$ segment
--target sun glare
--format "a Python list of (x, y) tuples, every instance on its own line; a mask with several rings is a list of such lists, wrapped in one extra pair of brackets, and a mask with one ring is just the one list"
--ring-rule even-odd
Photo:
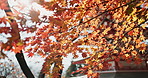
[(21, 14), (25, 14), (30, 13), (31, 10), (38, 11), (36, 12), (40, 11), (40, 16), (44, 16), (45, 15), (49, 16), (53, 14), (53, 12), (49, 11), (48, 11), (40, 5), (38, 4), (38, 0), (9, 0), (9, 3), (11, 7), (13, 7), (14, 10), (18, 10), (16, 11), (23, 13)]
[(16, 0), (19, 2), (23, 4), (24, 5), (29, 5), (30, 4), (30, 0)]
[(12, 8), (20, 12), (21, 12), (25, 13), (23, 12), (27, 13), (31, 8), (31, 7), (35, 7), (32, 5), (38, 1), (36, 0), (9, 0), (9, 3)]
[(31, 0), (8, 0), (8, 1), (10, 5), (10, 6), (14, 8), (14, 7), (21, 8), (25, 8), (30, 6), (31, 4)]

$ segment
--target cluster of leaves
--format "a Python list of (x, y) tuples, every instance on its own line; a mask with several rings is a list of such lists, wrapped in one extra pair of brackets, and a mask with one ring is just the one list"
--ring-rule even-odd
[[(121, 60), (121, 59), (129, 62), (134, 60), (136, 65), (137, 64), (141, 63), (142, 59), (147, 59), (146, 53), (147, 45), (143, 41), (147, 39), (147, 35), (143, 33), (148, 31), (146, 27), (147, 26), (148, 16), (147, 1), (145, 0), (107, 0), (53, 0), (49, 2), (43, 1), (45, 0), (40, 0), (39, 4), (41, 5), (49, 11), (53, 11), (55, 13), (51, 16), (47, 17), (42, 17), (47, 20), (49, 24), (37, 29), (36, 28), (32, 30), (36, 31), (36, 35), (23, 41), (18, 38), (20, 38), (19, 31), (26, 29), (21, 25), (22, 29), (18, 27), (18, 24), (12, 22), (10, 27), (2, 27), (6, 30), (0, 30), (0, 33), (10, 33), (11, 37), (6, 44), (5, 48), (7, 49), (7, 46), (11, 46), (9, 48), (13, 46), (12, 50), (17, 53), (23, 48), (27, 46), (33, 46), (25, 52), (29, 52), (29, 56), (33, 56), (34, 53), (37, 53), (43, 57), (47, 55), (47, 57), (43, 66), (43, 72), (48, 73), (52, 76), (59, 76), (58, 72), (63, 68), (61, 63), (62, 57), (66, 57), (70, 53), (74, 54), (74, 58), (78, 57), (77, 52), (82, 53), (83, 58), (90, 57), (85, 61), (88, 65), (82, 69), (86, 71), (88, 76), (93, 76), (94, 78), (97, 74), (93, 71), (103, 70), (107, 70), (109, 68), (110, 64), (107, 63), (111, 60), (113, 60), (117, 62)], [(39, 23), (41, 22), (38, 17), (31, 15), (32, 21)], [(52, 68), (55, 72), (50, 73), (49, 69), (54, 62), (56, 68)], [(8, 21), (4, 18), (1, 18), (3, 22)], [(54, 42), (50, 37), (54, 37), (55, 38)], [(38, 12), (36, 15), (39, 16)], [(90, 47), (83, 47), (88, 46)], [(31, 28), (26, 28), (29, 29)]]
[[(4, 16), (0, 18), (0, 25), (1, 23), (0, 30), (0, 34), (11, 35), (10, 37), (7, 37), (7, 42), (5, 43), (2, 42), (2, 47), (1, 45), (2, 50), (8, 51), (9, 50), (14, 51), (16, 53), (20, 52), (24, 47), (26, 42), (28, 41), (28, 38), (26, 38), (22, 40), (21, 41), (21, 37), (20, 33), (22, 32), (31, 33), (36, 32), (34, 31), (38, 28), (35, 26), (39, 24), (33, 25), (32, 23), (32, 26), (27, 25), (26, 23), (31, 20), (32, 22), (29, 23), (37, 22), (35, 23), (39, 22), (38, 19), (39, 18), (36, 18), (39, 16), (38, 12), (37, 12), (33, 10), (31, 10), (29, 17), (31, 17), (31, 19), (27, 19), (26, 16), (26, 14), (21, 13), (14, 9), (14, 13), (13, 14), (8, 4), (7, 0), (1, 0), (0, 3), (0, 9), (5, 11), (7, 16)], [(37, 17), (36, 17), (33, 16), (34, 13), (37, 14)]]
[[(89, 65), (84, 69), (88, 71), (88, 75), (92, 75), (93, 73), (90, 74), (90, 71), (105, 70), (109, 68), (110, 64), (108, 64), (108, 61), (113, 60), (117, 61), (117, 62), (121, 60), (121, 59), (129, 62), (133, 60), (135, 61), (135, 64), (139, 64), (142, 60), (141, 58), (147, 59), (147, 56), (143, 54), (147, 54), (146, 46), (148, 46), (144, 43), (141, 43), (147, 38), (143, 33), (147, 31), (147, 27), (146, 29), (148, 18), (148, 10), (146, 7), (147, 2), (144, 0), (138, 1), (140, 0), (111, 0), (113, 1), (107, 0), (55, 0), (48, 2), (41, 0), (41, 5), (44, 6), (47, 10), (54, 11), (54, 15), (49, 17), (49, 25), (45, 26), (37, 31), (38, 36), (34, 37), (34, 38), (31, 44), (36, 43), (37, 43), (36, 48), (34, 49), (38, 49), (38, 51), (42, 50), (43, 53), (56, 54), (57, 52), (60, 56), (64, 56), (69, 53), (73, 53), (75, 58), (77, 58), (77, 52), (80, 52), (84, 58), (87, 57), (91, 57), (85, 62)], [(55, 40), (57, 41), (53, 42), (48, 38), (53, 35), (57, 39)], [(91, 46), (88, 48), (78, 47), (80, 46)], [(146, 5), (144, 6), (140, 6), (144, 4)], [(83, 51), (85, 50), (86, 52)], [(53, 57), (49, 58), (50, 59)]]

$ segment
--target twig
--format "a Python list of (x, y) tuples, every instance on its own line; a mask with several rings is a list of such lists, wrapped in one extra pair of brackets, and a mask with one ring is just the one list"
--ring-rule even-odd
[(143, 24), (148, 21), (148, 19), (147, 19), (138, 25), (129, 30), (130, 31), (125, 32), (122, 38), (126, 35), (131, 31), (134, 29), (139, 27)]

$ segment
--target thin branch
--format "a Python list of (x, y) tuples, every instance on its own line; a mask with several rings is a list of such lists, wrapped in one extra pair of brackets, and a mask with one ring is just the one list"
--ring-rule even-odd
[[(148, 21), (148, 19), (146, 19), (146, 20), (134, 27), (128, 31), (123, 34), (122, 38), (117, 40), (117, 42), (119, 42), (131, 31), (136, 28), (140, 27), (140, 26)], [(116, 45), (122, 45), (120, 43)]]
[(147, 19), (138, 25), (129, 30), (130, 31), (125, 32), (122, 38), (126, 35), (131, 31), (134, 29), (139, 27), (143, 24), (148, 21), (148, 19)]
[(116, 10), (123, 7), (128, 5), (131, 4), (137, 0), (134, 0), (126, 4), (119, 7), (115, 8), (111, 10), (107, 10), (99, 14), (94, 17), (93, 17), (90, 19), (86, 21), (81, 23), (78, 25), (74, 26), (70, 29), (68, 30), (71, 30), (76, 27), (86, 23), (102, 15), (108, 12)]

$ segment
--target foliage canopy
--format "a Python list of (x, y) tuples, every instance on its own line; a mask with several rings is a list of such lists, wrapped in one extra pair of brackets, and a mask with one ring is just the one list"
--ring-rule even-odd
[[(148, 4), (147, 0), (52, 0), (48, 2), (43, 0), (39, 0), (38, 4), (39, 4), (48, 11), (52, 11), (55, 13), (50, 16), (44, 16), (39, 19), (40, 12), (36, 11), (32, 11), (29, 13), (32, 21), (36, 23), (36, 25), (29, 27), (25, 25), (26, 21), (17, 22), (15, 21), (11, 21), (12, 19), (19, 20), (25, 19), (25, 17), (17, 15), (12, 14), (9, 16), (0, 18), (0, 23), (5, 24), (3, 27), (0, 27), (0, 33), (10, 34), (11, 36), (6, 43), (3, 43), (2, 48), (4, 50), (10, 50), (16, 53), (20, 53), (23, 48), (23, 51), (30, 54), (27, 56), (32, 56), (36, 53), (42, 56), (47, 56), (45, 62), (43, 66), (43, 72), (48, 73), (55, 78), (55, 77), (59, 75), (59, 71), (63, 68), (61, 61), (62, 61), (62, 57), (66, 57), (70, 53), (74, 54), (74, 58), (78, 57), (77, 53), (81, 53), (83, 58), (90, 57), (85, 61), (88, 65), (81, 69), (82, 71), (86, 71), (88, 76), (93, 76), (94, 78), (97, 74), (92, 71), (107, 70), (110, 65), (107, 61), (113, 60), (117, 62), (121, 60), (124, 60), (128, 62), (134, 60), (136, 65), (137, 64), (144, 60), (142, 59), (147, 60), (147, 53), (148, 49), (147, 45), (144, 41), (148, 38), (147, 32), (148, 30), (147, 26), (148, 16)], [(29, 37), (23, 40), (19, 39), (21, 35), (19, 33), (27, 30), (27, 33), (34, 32), (36, 35), (32, 37)], [(3, 2), (7, 0), (0, 0), (0, 9), (8, 10), (8, 6)], [(51, 74), (49, 70), (52, 63), (56, 63), (52, 73)], [(48, 24), (41, 27), (36, 26), (46, 22)], [(5, 26), (6, 22), (10, 22), (10, 27)], [(56, 40), (54, 41), (49, 37), (53, 36)], [(26, 49), (29, 45), (31, 47)], [(88, 45), (90, 47), (84, 47)], [(18, 13), (21, 14), (21, 12)]]

